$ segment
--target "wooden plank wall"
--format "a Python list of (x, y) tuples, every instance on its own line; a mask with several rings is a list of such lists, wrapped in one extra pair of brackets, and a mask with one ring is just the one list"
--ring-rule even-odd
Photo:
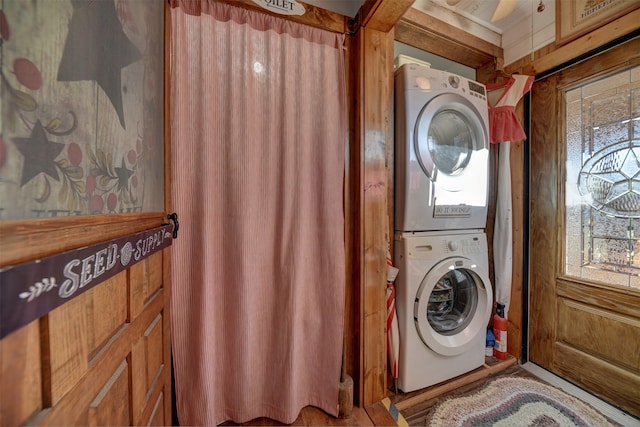
[(386, 254), (388, 244), (392, 238), (388, 213), (388, 209), (392, 202), (388, 198), (388, 174), (387, 154), (393, 143), (393, 26), (412, 4), (412, 0), (367, 0), (360, 10), (362, 25), (351, 40), (349, 56), (350, 105), (354, 107), (356, 113), (352, 118), (354, 131), (351, 143), (351, 165), (354, 176), (355, 216), (354, 239), (355, 243), (354, 264), (354, 277), (359, 278), (356, 303), (359, 315), (358, 358), (356, 390), (356, 401), (362, 406), (373, 404), (386, 396), (386, 306), (385, 302), (386, 282)]
[[(171, 391), (170, 368), (169, 266), (170, 248), (166, 248), (60, 306), (41, 318), (12, 333), (0, 341), (0, 425), (165, 425), (171, 423)], [(136, 221), (124, 221), (124, 225), (70, 227), (60, 231), (63, 225), (72, 223), (63, 219), (0, 224), (3, 246), (0, 266), (7, 266), (81, 246), (96, 243), (158, 226), (162, 220), (145, 215), (146, 219), (138, 217)], [(97, 218), (77, 217), (76, 222), (97, 223)]]
[[(378, 401), (385, 395), (386, 385), (386, 342), (385, 335), (386, 313), (385, 297), (386, 283), (386, 247), (389, 240), (387, 214), (387, 184), (386, 159), (387, 145), (390, 140), (388, 123), (392, 120), (389, 116), (392, 103), (392, 80), (393, 46), (391, 33), (385, 33), (364, 27), (359, 35), (365, 55), (362, 70), (364, 93), (363, 103), (365, 107), (363, 124), (364, 148), (363, 200), (364, 214), (364, 257), (363, 261), (364, 275), (364, 346), (366, 350), (364, 358), (363, 404), (367, 405)], [(386, 63), (387, 67), (381, 67), (377, 65)]]

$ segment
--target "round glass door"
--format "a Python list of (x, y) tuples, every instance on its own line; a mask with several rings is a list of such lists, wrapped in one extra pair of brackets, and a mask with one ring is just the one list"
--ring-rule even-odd
[(460, 332), (465, 329), (472, 319), (478, 304), (478, 293), (475, 281), (469, 272), (465, 270), (455, 269), (446, 273), (436, 284), (430, 294), (427, 307), (427, 320), (435, 332), (445, 335), (452, 335)]
[(451, 182), (464, 173), (465, 169), (470, 169), (471, 162), (486, 161), (486, 157), (480, 157), (474, 161), (474, 152), (487, 149), (488, 141), (484, 125), (479, 112), (468, 100), (457, 94), (443, 94), (435, 97), (424, 106), (417, 119), (413, 143), (416, 156), (421, 168), (430, 180), (437, 181), (439, 172), (446, 177), (451, 177)]
[(489, 280), (485, 273), (477, 267), (476, 263), (465, 257), (454, 257), (443, 260), (432, 268), (424, 277), (418, 289), (414, 306), (414, 318), (417, 331), (423, 342), (433, 351), (444, 356), (453, 356), (467, 351), (475, 345), (480, 335), (484, 337), (491, 312), (493, 296)]
[(444, 110), (439, 112), (434, 116), (428, 131), (427, 144), (428, 150), (435, 165), (438, 170), (449, 175), (454, 175), (458, 174), (468, 165), (473, 149), (473, 138), (469, 123), (463, 115), (454, 110)]

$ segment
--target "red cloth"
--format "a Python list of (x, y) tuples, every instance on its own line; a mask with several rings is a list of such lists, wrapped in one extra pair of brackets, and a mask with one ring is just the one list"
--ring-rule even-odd
[(526, 139), (526, 135), (515, 113), (515, 108), (520, 99), (531, 89), (534, 77), (523, 75), (514, 75), (509, 78), (500, 82), (486, 85), (488, 95), (487, 100), (488, 104), (489, 122), (489, 134), (491, 143), (498, 143), (506, 141), (516, 141)]

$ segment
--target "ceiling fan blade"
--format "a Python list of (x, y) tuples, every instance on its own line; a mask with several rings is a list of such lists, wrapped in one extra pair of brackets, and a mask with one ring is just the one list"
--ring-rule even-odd
[(500, 0), (500, 1), (491, 19), (491, 22), (495, 22), (508, 16), (515, 8), (517, 4), (517, 0)]
[(446, 0), (446, 3), (450, 6), (454, 6), (458, 4), (461, 0)]

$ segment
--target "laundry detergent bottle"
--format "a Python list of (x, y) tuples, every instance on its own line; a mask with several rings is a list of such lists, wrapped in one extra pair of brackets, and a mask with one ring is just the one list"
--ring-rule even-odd
[(493, 330), (495, 341), (493, 355), (497, 358), (503, 360), (507, 359), (507, 320), (504, 315), (505, 304), (497, 303), (496, 308), (496, 312), (493, 318)]

